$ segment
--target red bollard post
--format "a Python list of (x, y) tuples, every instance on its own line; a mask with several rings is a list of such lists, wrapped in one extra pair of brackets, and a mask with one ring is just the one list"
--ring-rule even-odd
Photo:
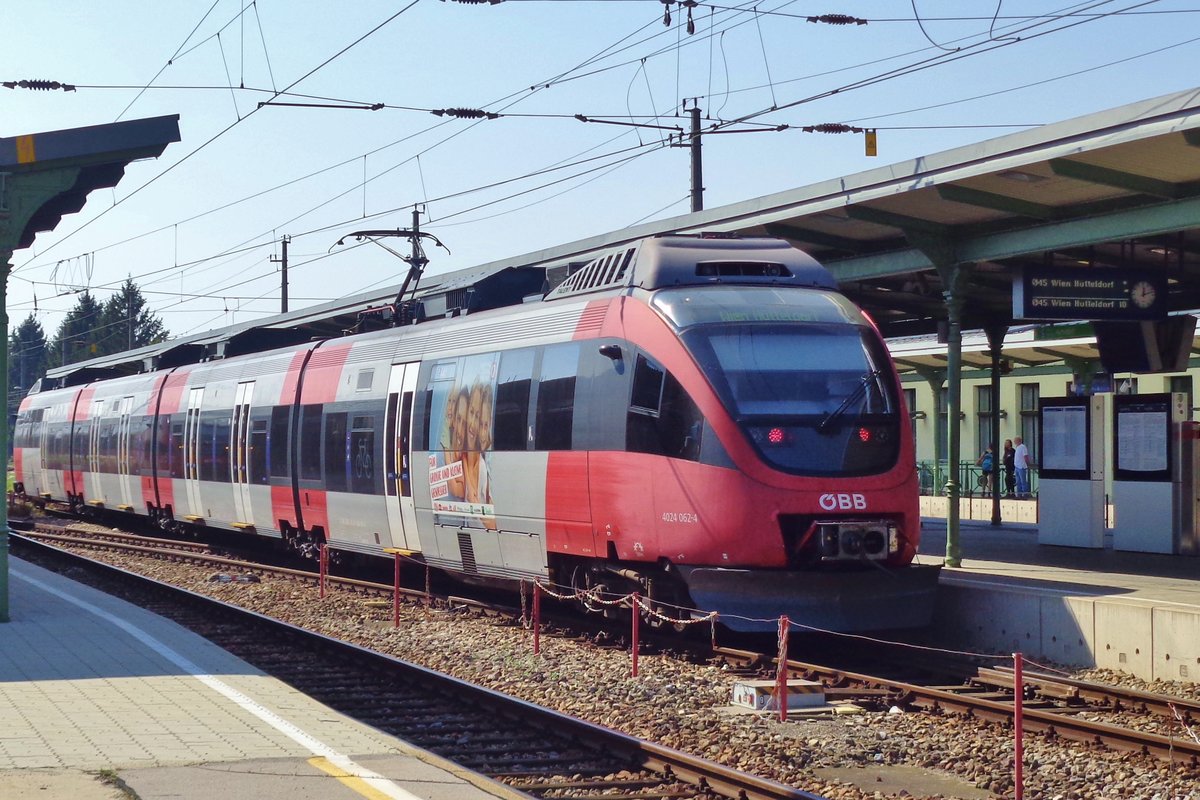
[(319, 555), (318, 559), (319, 565), (319, 596), (322, 600), (326, 595), (327, 550), (327, 545), (323, 544), (319, 546)]
[(631, 676), (635, 678), (638, 676), (639, 641), (640, 594), (635, 592), (632, 596), (633, 601), (632, 606), (632, 671)]
[(393, 617), (393, 624), (394, 628), (399, 628), (400, 604), (401, 559), (401, 554), (397, 551), (394, 555), (395, 562), (394, 571)]
[(788, 676), (788, 637), (790, 629), (790, 622), (788, 616), (784, 615), (780, 617), (779, 638), (779, 650), (776, 689), (776, 696), (779, 713), (779, 722), (787, 722), (788, 700), (787, 690)]
[(1014, 784), (1015, 800), (1023, 800), (1023, 662), (1022, 653), (1013, 653), (1014, 663)]
[(541, 607), (540, 596), (541, 598), (540, 585), (535, 579), (533, 591), (533, 651), (534, 655), (540, 655), (540, 627)]

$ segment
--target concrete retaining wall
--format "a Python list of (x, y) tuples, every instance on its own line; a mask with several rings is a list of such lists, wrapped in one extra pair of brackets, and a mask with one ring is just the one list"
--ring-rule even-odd
[(1084, 667), (1100, 667), (1124, 671), (1147, 680), (1161, 679), (1200, 683), (1200, 607), (1117, 597), (1071, 594), (1007, 585), (942, 573), (935, 617), (935, 629), (962, 649), (1007, 653), (1020, 651), (1031, 658)]

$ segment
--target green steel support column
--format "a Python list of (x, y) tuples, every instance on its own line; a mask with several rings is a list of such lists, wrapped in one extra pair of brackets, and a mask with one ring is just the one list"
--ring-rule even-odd
[(1008, 323), (991, 323), (985, 326), (991, 360), (991, 373), (990, 392), (991, 398), (990, 439), (993, 449), (993, 468), (991, 484), (992, 504), (991, 525), (1000, 526), (1002, 521), (1000, 497), (1003, 472), (1003, 447), (1000, 435), (1000, 386), (1001, 382), (1000, 365), (1004, 338), (1008, 329)]
[[(8, 352), (9, 336), (6, 297), (11, 257), (29, 220), (42, 206), (73, 186), (78, 178), (80, 170), (75, 167), (64, 167), (43, 172), (23, 173), (5, 173), (0, 176), (0, 320), (3, 332), (3, 342), (0, 346), (0, 373), (4, 378), (5, 389), (0, 395), (0, 453), (4, 453), (7, 469), (9, 446), (8, 425), (9, 409), (8, 386)], [(10, 621), (9, 594), (9, 532), (6, 501), (0, 509), (0, 622)]]
[[(6, 303), (7, 281), (11, 267), (11, 250), (0, 246), (0, 328), (4, 333), (4, 341), (0, 348), (0, 375), (4, 376), (4, 385), (3, 398), (0, 402), (0, 410), (4, 423), (0, 428), (0, 450), (5, 456), (7, 476), (8, 452), (8, 347), (9, 341)], [(9, 547), (8, 508), (6, 491), (6, 501), (0, 509), (0, 623), (10, 621), (8, 577), (9, 573), (8, 555)], [(0, 209), (5, 206), (0, 198)]]
[[(961, 319), (963, 300), (962, 294), (954, 285), (958, 281), (952, 281), (944, 294), (948, 312), (947, 358), (948, 385), (947, 400), (948, 436), (948, 465), (949, 475), (946, 483), (947, 509), (947, 529), (945, 565), (949, 567), (961, 567), (959, 485), (958, 478), (961, 450), (961, 348), (962, 342)], [(957, 274), (963, 271), (956, 266), (951, 270)]]
[(946, 483), (947, 507), (947, 531), (945, 565), (949, 567), (961, 567), (959, 488), (958, 479), (961, 456), (961, 378), (962, 312), (974, 263), (963, 260), (959, 254), (959, 243), (949, 234), (915, 228), (905, 231), (906, 238), (930, 260), (938, 271), (947, 308), (948, 331), (947, 336), (947, 458), (949, 475)]

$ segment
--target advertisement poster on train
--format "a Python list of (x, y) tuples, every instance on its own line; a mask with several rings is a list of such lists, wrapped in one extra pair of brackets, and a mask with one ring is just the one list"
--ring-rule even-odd
[(496, 527), (488, 459), (492, 445), (495, 377), (498, 361), (497, 353), (446, 360), (437, 364), (431, 377), (429, 480), (432, 509), (439, 524), (492, 529)]

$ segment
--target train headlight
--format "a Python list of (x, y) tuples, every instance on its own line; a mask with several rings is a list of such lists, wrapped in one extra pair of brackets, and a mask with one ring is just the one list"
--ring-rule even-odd
[(855, 528), (844, 531), (841, 538), (842, 549), (845, 554), (849, 556), (858, 556), (863, 552), (865, 539), (865, 535), (862, 529)]

